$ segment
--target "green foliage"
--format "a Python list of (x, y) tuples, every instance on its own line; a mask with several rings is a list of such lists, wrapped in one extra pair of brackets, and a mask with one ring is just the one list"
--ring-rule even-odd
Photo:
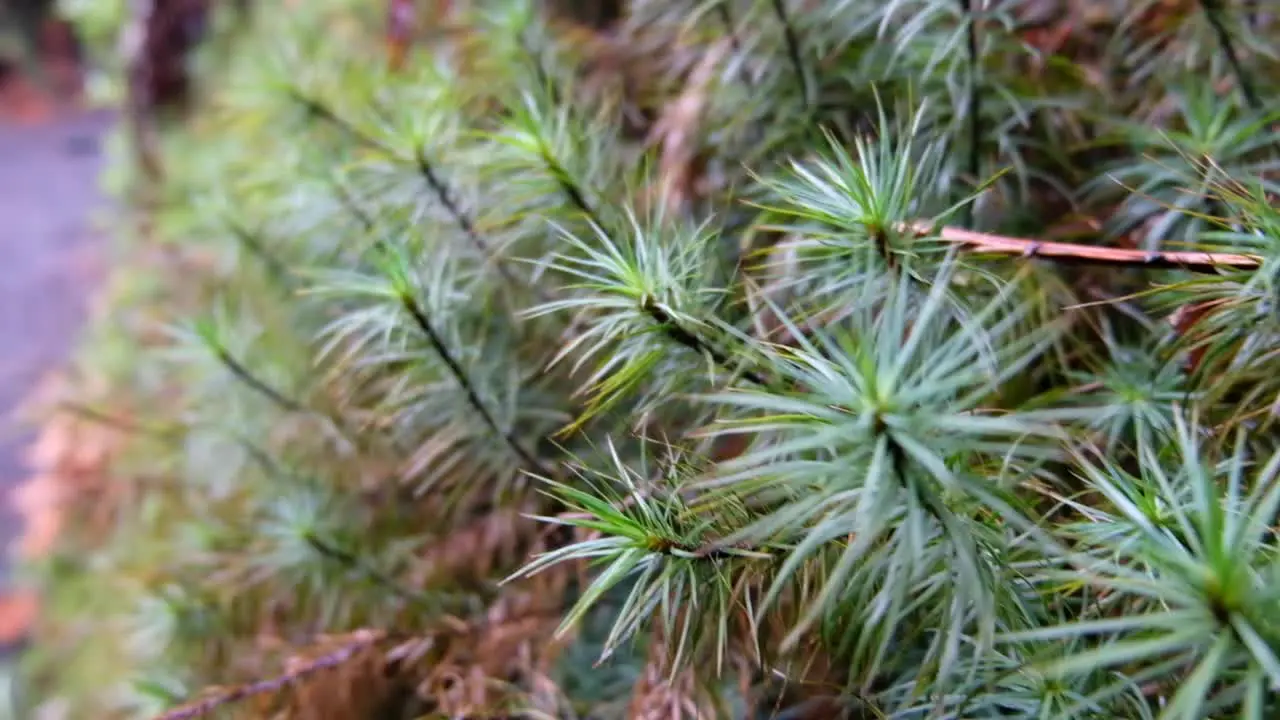
[[(164, 178), (126, 197), (150, 233), (132, 239), (125, 281), (155, 281), (140, 260), (158, 249), (185, 261), (146, 292), (111, 304), (114, 316), (157, 318), (165, 333), (96, 331), (81, 357), (85, 382), (107, 375), (105, 404), (120, 403), (163, 431), (131, 437), (111, 466), (110, 527), (78, 527), (40, 570), (55, 599), (32, 670), (50, 699), (86, 717), (143, 717), (194, 699), (199, 687), (249, 684), (315, 660), (316, 639), (372, 627), (383, 633), (374, 653), (260, 694), (245, 717), (363, 717), (353, 701), (382, 703), (379, 717), (553, 717), (1268, 718), (1280, 711), (1280, 569), (1275, 306), (1280, 227), (1274, 179), (1277, 21), (1240, 3), (1202, 3), (1191, 11), (1094, 1), (1077, 36), (1052, 47), (1030, 29), (1039, 2), (941, 0), (689, 3), (636, 0), (607, 34), (585, 30), (537, 2), (456, 2), (423, 30), (403, 67), (387, 67), (383, 17), (368, 2), (332, 1), (256, 7), (252, 18), (221, 19), (198, 107), (162, 135)], [(1204, 273), (1163, 262), (1175, 248), (1248, 256)], [(1040, 253), (1082, 217), (1096, 228), (1082, 245)], [(1088, 267), (1072, 266), (1100, 245), (1121, 249)], [(109, 599), (83, 619), (82, 599)]]

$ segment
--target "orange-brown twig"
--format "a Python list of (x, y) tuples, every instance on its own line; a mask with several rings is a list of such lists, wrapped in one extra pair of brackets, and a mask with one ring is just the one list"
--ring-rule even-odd
[[(936, 238), (956, 245), (965, 252), (1000, 255), (1009, 257), (1038, 258), (1058, 263), (1158, 269), (1180, 269), (1193, 272), (1213, 273), (1225, 270), (1249, 270), (1259, 268), (1263, 258), (1254, 255), (1189, 251), (1146, 251), (1002, 236), (946, 226), (939, 228), (922, 221), (903, 223), (900, 229), (922, 236)], [(781, 344), (790, 344), (796, 341), (791, 331), (775, 317), (765, 322), (760, 334), (762, 339)], [(800, 324), (800, 328), (805, 330), (837, 320), (848, 312), (848, 308), (837, 307), (824, 312), (821, 316)]]
[(1253, 255), (1188, 251), (1147, 251), (1008, 237), (949, 227), (935, 229), (924, 222), (911, 223), (910, 229), (921, 234), (934, 234), (943, 240), (957, 244), (966, 251), (1032, 258), (1039, 258), (1066, 263), (1139, 267), (1157, 269), (1181, 269), (1194, 272), (1211, 273), (1226, 269), (1254, 269), (1260, 266), (1261, 258)]

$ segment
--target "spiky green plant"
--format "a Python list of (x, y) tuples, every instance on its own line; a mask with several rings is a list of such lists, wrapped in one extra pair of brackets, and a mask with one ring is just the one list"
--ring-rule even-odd
[[(132, 327), (94, 330), (77, 368), (107, 391), (77, 405), (99, 420), (127, 407), (135, 434), (117, 449), (103, 496), (111, 524), (73, 503), (75, 524), (39, 569), (52, 601), (31, 665), (46, 704), (88, 717), (186, 717), (222, 711), (253, 717), (465, 717), (1272, 718), (1280, 672), (1275, 345), (1277, 219), (1271, 107), (1280, 24), (1243, 3), (1155, 4), (932, 0), (629, 2), (604, 29), (574, 23), (575, 3), (323, 0), (220, 15), (197, 109), (161, 134), (163, 174), (132, 176), (125, 281), (157, 280), (140, 266), (163, 247), (157, 284), (108, 305)], [(404, 61), (381, 37), (389, 21), (400, 38), (406, 8), (420, 13), (416, 43)], [(1088, 20), (1052, 44), (1035, 23), (1055, 16)]]

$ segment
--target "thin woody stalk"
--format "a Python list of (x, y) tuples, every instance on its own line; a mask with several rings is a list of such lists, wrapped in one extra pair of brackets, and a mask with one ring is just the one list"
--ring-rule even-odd
[(933, 235), (945, 241), (958, 245), (962, 251), (1041, 259), (1070, 264), (1141, 267), (1151, 269), (1177, 269), (1202, 273), (1215, 273), (1225, 270), (1250, 270), (1260, 267), (1261, 258), (1253, 255), (1191, 251), (1145, 251), (1000, 236), (952, 227), (934, 228), (926, 223), (910, 223), (908, 229), (922, 235)]
[[(733, 364), (725, 352), (699, 337), (682, 326), (654, 301), (647, 297), (642, 306), (646, 313), (658, 324), (664, 328), (668, 337), (677, 343), (701, 355), (708, 355), (720, 368), (733, 369)], [(764, 377), (748, 368), (739, 371), (742, 377), (753, 384), (763, 386), (768, 384)]]
[[(426, 312), (406, 289), (401, 288), (396, 296), (402, 308), (408, 313), (464, 392), (469, 403), (492, 432), (502, 438), (512, 451), (529, 470), (549, 476), (547, 469), (523, 446), (511, 432), (502, 430), (489, 410), (484, 404), (475, 386), (431, 322)], [(338, 189), (340, 198), (344, 200), (349, 209), (360, 219), (366, 230), (371, 230), (373, 226), (372, 219), (365, 216), (339, 184)], [(385, 254), (390, 251), (384, 240), (376, 239), (374, 247)]]
[[(1257, 269), (1261, 264), (1261, 258), (1253, 255), (1188, 251), (1176, 252), (1154, 252), (1003, 236), (946, 226), (938, 228), (924, 222), (906, 223), (899, 229), (951, 243), (963, 252), (1042, 260), (1063, 264), (1123, 267), (1158, 270), (1175, 270), (1211, 274), (1227, 271), (1245, 271)], [(844, 310), (838, 309), (799, 326), (801, 331), (808, 331), (841, 316)], [(768, 338), (771, 342), (789, 344), (796, 340), (792, 332), (784, 326)]]
[(334, 179), (332, 183), (337, 197), (343, 207), (355, 217), (366, 232), (371, 232), (376, 226), (374, 218), (365, 211), (342, 183)]
[(226, 218), (226, 224), (231, 233), (246, 250), (263, 263), (271, 277), (278, 283), (285, 286), (290, 285), (290, 274), (284, 263), (266, 248), (258, 235), (250, 231), (231, 218)]

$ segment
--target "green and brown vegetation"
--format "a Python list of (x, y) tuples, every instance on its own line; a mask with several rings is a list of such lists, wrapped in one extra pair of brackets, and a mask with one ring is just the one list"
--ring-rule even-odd
[(1280, 710), (1280, 427), (1280, 205), (1280, 15), (1263, 3), (1081, 0), (636, 0), (614, 3), (315, 0), (212, 7), (202, 44), (184, 59), (199, 88), (181, 108), (152, 112), (122, 135), (114, 179), (125, 200), (120, 263), (59, 410), (95, 429), (98, 473), (78, 474), (54, 549), (31, 567), (48, 592), (29, 673), (40, 704), (57, 717), (436, 718), (1273, 718)]

